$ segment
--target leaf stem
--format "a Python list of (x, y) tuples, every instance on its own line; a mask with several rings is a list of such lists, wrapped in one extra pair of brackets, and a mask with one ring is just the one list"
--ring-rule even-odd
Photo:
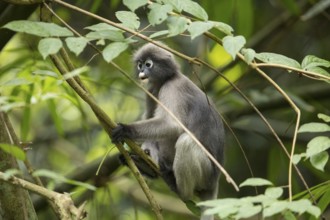
[(314, 79), (330, 80), (330, 76), (328, 76), (324, 75), (309, 71), (297, 68), (296, 68), (281, 64), (269, 63), (254, 63), (251, 65), (257, 68), (262, 67), (273, 67), (280, 68), (297, 72), (297, 73), (305, 75)]

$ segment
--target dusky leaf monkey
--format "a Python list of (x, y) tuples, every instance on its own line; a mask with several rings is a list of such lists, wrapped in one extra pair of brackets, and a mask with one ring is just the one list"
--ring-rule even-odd
[[(217, 198), (218, 188), (218, 184), (220, 173), (218, 169), (191, 137), (168, 113), (151, 98), (147, 95), (146, 100), (146, 111), (144, 115), (144, 119), (130, 124), (119, 124), (113, 131), (112, 138), (113, 142), (122, 142), (125, 138), (143, 142), (142, 147), (146, 153), (150, 155), (159, 166), (162, 177), (172, 190), (178, 194), (183, 201), (190, 201), (195, 194), (203, 201)], [(213, 156), (218, 162), (223, 163), (224, 137), (224, 130), (221, 118), (212, 103), (207, 97), (205, 93), (199, 89), (196, 85), (180, 72), (179, 67), (171, 53), (153, 44), (149, 43), (139, 49), (134, 55), (134, 60), (136, 67), (136, 73), (139, 79), (147, 82), (148, 91), (154, 95), (164, 105), (183, 123)], [(202, 214), (201, 220), (213, 219), (213, 216), (207, 216)]]

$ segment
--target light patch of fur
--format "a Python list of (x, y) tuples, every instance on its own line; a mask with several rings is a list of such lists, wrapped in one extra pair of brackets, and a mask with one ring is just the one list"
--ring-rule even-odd
[(201, 149), (187, 133), (183, 133), (178, 139), (175, 146), (176, 150), (173, 166), (174, 172), (176, 179), (178, 190), (183, 200), (191, 200), (193, 196), (194, 190), (206, 190), (204, 189), (212, 174), (208, 171), (212, 171), (212, 166), (211, 162), (206, 155)]

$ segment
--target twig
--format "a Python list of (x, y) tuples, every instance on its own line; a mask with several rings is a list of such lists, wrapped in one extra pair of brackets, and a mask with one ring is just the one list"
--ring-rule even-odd
[(330, 80), (330, 77), (325, 75), (320, 74), (313, 72), (305, 70), (292, 67), (286, 65), (271, 63), (254, 63), (250, 65), (252, 66), (251, 67), (259, 68), (260, 67), (274, 67), (289, 70), (296, 72), (299, 74), (301, 74), (307, 77), (312, 77), (313, 79), (324, 80)]
[[(84, 90), (85, 95), (86, 99), (85, 102), (86, 102), (92, 107), (93, 105), (93, 111), (99, 112), (99, 114), (95, 116), (99, 116), (106, 122), (104, 123), (111, 127), (106, 129), (110, 132), (116, 125), (108, 116), (94, 101), (93, 97), (85, 87), (78, 76), (74, 77), (80, 87)], [(152, 169), (159, 174), (158, 167), (143, 151), (143, 150), (133, 142), (129, 142), (131, 143), (128, 143), (129, 147), (136, 153), (143, 158)], [(68, 24), (62, 19), (46, 4), (44, 4), (51, 13), (55, 16), (68, 28), (76, 35), (82, 37), (82, 35), (75, 30)], [(69, 67), (70, 71), (72, 71), (73, 65), (69, 60), (69, 56), (68, 56), (66, 51), (60, 53), (62, 54), (66, 54), (63, 58), (65, 63), (70, 66)], [(89, 42), (88, 43), (89, 47), (90, 46), (96, 51), (100, 54), (102, 54), (102, 52), (93, 44)], [(120, 71), (123, 71), (119, 66), (112, 62), (111, 63), (112, 65)], [(61, 60), (58, 60), (59, 64), (59, 65), (63, 66), (64, 70), (65, 68), (63, 64), (64, 63), (60, 64)], [(89, 98), (86, 97), (87, 95)]]
[(301, 114), (300, 110), (288, 95), (283, 91), (281, 87), (276, 84), (267, 74), (260, 69), (258, 68), (256, 68), (257, 72), (260, 74), (275, 87), (275, 89), (279, 91), (279, 92), (288, 102), (296, 113), (297, 115), (295, 128), (292, 142), (291, 153), (289, 159), (289, 165), (288, 180), (289, 200), (290, 201), (292, 201), (292, 159), (294, 154), (297, 137), (300, 121)]
[[(67, 79), (68, 84), (72, 87), (75, 91), (91, 108), (105, 130), (111, 140), (112, 130), (116, 125), (98, 105), (94, 101), (91, 95), (83, 84), (78, 76), (71, 79)], [(149, 201), (152, 208), (156, 215), (157, 219), (162, 220), (161, 209), (151, 193), (145, 181), (127, 152), (121, 144), (117, 144), (118, 150), (122, 153), (126, 160), (128, 165), (136, 179), (137, 179), (141, 187)], [(152, 169), (159, 173), (156, 163), (155, 165), (152, 160), (144, 154), (142, 150), (132, 141), (127, 141), (128, 145), (148, 163)], [(59, 58), (55, 55), (52, 55), (51, 57), (54, 63), (61, 73), (63, 76), (68, 72), (66, 68)], [(62, 54), (66, 64), (69, 68), (73, 68), (70, 60), (63, 48)], [(55, 14), (53, 10), (45, 3), (44, 4), (48, 9), (51, 13)], [(98, 51), (98, 49), (94, 47)]]
[(12, 176), (8, 178), (3, 172), (0, 172), (0, 180), (25, 189), (33, 192), (44, 197), (53, 202), (56, 207), (59, 211), (60, 217), (61, 220), (84, 219), (86, 216), (86, 212), (81, 207), (79, 208), (75, 207), (73, 202), (69, 194), (62, 194), (49, 190), (45, 188), (24, 180), (16, 177)]
[[(288, 182), (291, 182), (292, 170), (292, 157), (291, 155), (293, 155), (295, 146), (294, 146), (293, 146), (290, 154), (289, 153), (275, 131), (267, 120), (262, 114), (254, 105), (241, 91), (236, 89), (245, 100), (249, 103), (262, 119), (268, 127), (290, 160), (289, 170), (290, 176)], [(290, 100), (286, 99), (290, 104), (292, 107), (292, 103), (296, 108), (293, 107), (295, 111), (297, 114), (297, 120), (294, 134), (293, 143), (295, 145), (297, 136), (297, 133), (300, 121), (300, 112), (299, 108), (296, 107), (293, 101), (289, 98), (289, 99)], [(316, 201), (312, 193), (309, 188), (307, 183), (304, 178), (297, 166), (293, 164), (294, 167), (299, 176), (314, 202), (316, 205)], [(220, 39), (219, 39), (214, 35), (206, 31), (205, 35), (221, 45), (222, 43)], [(240, 53), (236, 54), (241, 60), (245, 61), (244, 56)], [(223, 77), (229, 84), (235, 88), (236, 86), (227, 79), (227, 78), (223, 76)], [(292, 200), (292, 191), (291, 192), (290, 200), (291, 198)], [(214, 72), (218, 72), (215, 68), (214, 68)], [(288, 190), (293, 190), (291, 189), (290, 189), (291, 185), (290, 185)], [(208, 64), (211, 68), (213, 68), (213, 67)], [(259, 68), (255, 67), (255, 68), (260, 70), (261, 71)], [(279, 86), (274, 82), (277, 87)], [(283, 90), (282, 92), (286, 94)], [(268, 77), (266, 74), (265, 75)]]
[[(82, 88), (80, 86), (73, 78), (65, 79), (68, 83), (75, 91), (91, 108), (110, 138), (111, 136), (112, 129), (116, 126), (106, 114), (94, 101), (90, 96), (88, 92)], [(118, 150), (122, 153), (126, 160), (129, 167), (132, 171), (133, 174), (138, 181), (141, 187), (149, 201), (153, 210), (158, 218), (156, 219), (162, 220), (161, 209), (155, 200), (148, 187), (144, 179), (136, 167), (134, 163), (130, 157), (127, 152), (121, 144), (117, 144)], [(51, 55), (51, 58), (58, 69), (63, 76), (68, 72), (64, 65), (56, 55)], [(135, 144), (133, 142), (129, 142), (130, 146)]]
[(106, 23), (132, 34), (148, 42), (150, 42), (157, 46), (166, 50), (182, 58), (187, 60), (192, 63), (199, 65), (201, 64), (195, 60), (196, 59), (190, 57), (175, 50), (171, 48), (152, 40), (152, 39), (140, 33), (125, 27), (121, 25), (110, 20), (104, 18), (95, 14), (89, 12), (80, 8), (60, 0), (54, 0), (52, 1), (74, 10), (89, 16)]

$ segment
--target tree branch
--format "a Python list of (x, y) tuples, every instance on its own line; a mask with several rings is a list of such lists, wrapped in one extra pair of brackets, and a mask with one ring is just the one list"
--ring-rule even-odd
[(78, 208), (74, 206), (74, 204), (69, 194), (62, 194), (49, 190), (45, 188), (24, 180), (16, 177), (12, 176), (8, 178), (6, 174), (2, 172), (0, 172), (0, 181), (6, 182), (33, 192), (46, 198), (54, 203), (56, 207), (59, 211), (60, 217), (61, 220), (84, 219), (86, 216), (87, 212), (83, 209), (84, 205)]
[[(89, 105), (96, 116), (105, 130), (111, 140), (112, 130), (116, 125), (108, 116), (94, 101), (91, 95), (81, 81), (78, 76), (66, 79), (67, 82), (76, 93)], [(144, 179), (125, 149), (121, 144), (116, 144), (118, 150), (122, 153), (126, 160), (128, 165), (141, 187), (149, 201), (152, 208), (158, 220), (162, 220), (161, 209), (160, 207), (154, 198)], [(66, 63), (64, 64), (58, 55), (51, 55), (51, 59), (59, 71), (63, 76), (69, 72), (65, 65), (67, 64), (68, 68), (73, 68), (73, 66), (69, 60), (63, 61)], [(45, 7), (42, 8), (42, 15), (41, 20), (45, 21), (49, 21), (51, 16), (48, 14), (53, 12), (48, 10), (49, 6), (45, 3), (44, 4)], [(130, 146), (143, 156), (142, 150), (134, 142), (130, 141), (126, 141), (129, 146)], [(157, 167), (150, 158), (147, 158), (147, 162), (153, 168)], [(68, 59), (65, 52), (61, 51), (64, 55), (63, 60)], [(155, 172), (159, 172), (157, 168)]]

